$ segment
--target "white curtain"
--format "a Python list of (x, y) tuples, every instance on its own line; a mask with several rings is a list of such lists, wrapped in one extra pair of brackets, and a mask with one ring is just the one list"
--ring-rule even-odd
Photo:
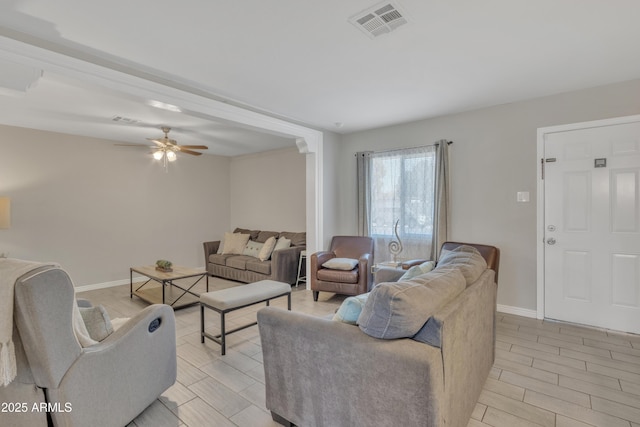
[[(377, 152), (357, 152), (358, 194), (358, 225), (360, 234), (372, 236), (375, 242), (375, 262), (400, 261), (419, 258), (434, 259), (436, 255), (432, 248), (439, 248), (442, 239), (446, 239), (448, 220), (447, 197), (448, 181), (445, 177), (437, 178), (436, 172), (448, 173), (446, 141), (442, 141), (435, 145), (406, 149)], [(397, 253), (396, 243), (401, 245), (401, 252)], [(439, 148), (445, 146), (444, 150)]]

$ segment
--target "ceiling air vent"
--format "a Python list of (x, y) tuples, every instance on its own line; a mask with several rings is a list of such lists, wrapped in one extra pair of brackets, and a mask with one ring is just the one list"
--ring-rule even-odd
[(397, 4), (385, 1), (351, 17), (349, 21), (359, 29), (372, 38), (391, 32), (401, 26), (408, 22), (404, 14), (399, 8)]
[(141, 123), (141, 121), (139, 120), (121, 116), (114, 116), (113, 118), (112, 116), (112, 121), (133, 125)]

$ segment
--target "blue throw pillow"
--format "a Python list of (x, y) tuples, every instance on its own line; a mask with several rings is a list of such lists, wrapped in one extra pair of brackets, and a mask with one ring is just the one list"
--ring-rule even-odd
[(343, 302), (340, 307), (336, 312), (333, 318), (333, 320), (339, 321), (350, 324), (355, 325), (358, 318), (364, 306), (369, 295), (369, 293), (367, 293), (356, 296), (347, 297)]
[(433, 270), (435, 266), (435, 261), (428, 261), (418, 265), (414, 266), (408, 269), (397, 281), (402, 281), (411, 279), (420, 275), (425, 274)]

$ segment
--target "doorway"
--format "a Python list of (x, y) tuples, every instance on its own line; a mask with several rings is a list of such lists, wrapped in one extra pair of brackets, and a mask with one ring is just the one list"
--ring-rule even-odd
[(640, 116), (629, 117), (538, 129), (539, 176), (538, 189), (538, 317), (565, 321), (627, 332), (640, 333)]

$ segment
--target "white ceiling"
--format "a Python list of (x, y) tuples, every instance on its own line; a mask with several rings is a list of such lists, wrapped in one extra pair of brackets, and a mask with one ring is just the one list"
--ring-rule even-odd
[[(197, 1), (150, 0), (95, 2), (83, 0), (4, 0), (0, 5), (0, 35), (146, 78), (171, 86), (315, 128), (345, 133), (640, 78), (640, 57), (637, 53), (640, 36), (640, 0), (401, 0), (397, 2), (410, 22), (394, 32), (371, 40), (347, 21), (351, 16), (378, 3), (374, 0), (334, 0), (312, 1), (289, 0)], [(162, 133), (149, 128), (165, 124), (177, 129), (172, 136), (181, 143), (206, 143), (215, 154), (234, 155), (293, 145), (292, 139), (262, 134), (205, 118), (150, 107), (141, 99), (44, 70), (44, 76), (21, 98), (0, 95), (0, 123), (136, 142)], [(111, 117), (124, 116), (142, 121), (139, 125), (113, 124)]]

